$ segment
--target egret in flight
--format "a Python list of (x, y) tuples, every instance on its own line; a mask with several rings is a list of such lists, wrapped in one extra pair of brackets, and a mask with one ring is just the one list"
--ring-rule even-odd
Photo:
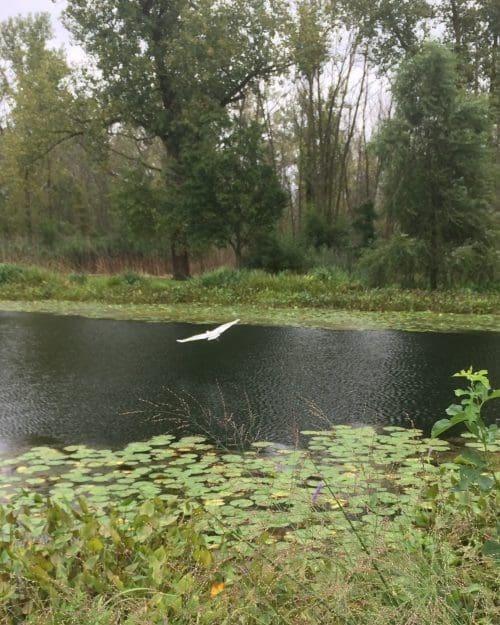
[(227, 330), (232, 326), (241, 320), (237, 319), (236, 320), (223, 324), (213, 329), (200, 334), (194, 335), (190, 337), (183, 339), (177, 339), (177, 343), (178, 342), (182, 343), (192, 341), (203, 340), (205, 339), (209, 341), (213, 340), (218, 339), (221, 334)]

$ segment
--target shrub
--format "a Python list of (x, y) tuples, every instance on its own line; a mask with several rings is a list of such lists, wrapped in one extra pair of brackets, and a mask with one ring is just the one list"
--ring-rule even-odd
[(328, 223), (326, 219), (316, 213), (312, 212), (306, 216), (305, 225), (305, 237), (308, 244), (317, 249), (323, 247), (340, 250), (345, 248), (349, 245), (350, 229), (348, 222), (344, 219), (338, 219), (333, 223)]
[(275, 273), (282, 271), (302, 272), (307, 270), (311, 264), (308, 255), (307, 250), (303, 243), (299, 240), (289, 236), (281, 236), (275, 233), (262, 237), (258, 240), (247, 256), (244, 264), (248, 267), (262, 269)]
[(394, 234), (391, 238), (375, 245), (362, 254), (356, 268), (372, 287), (378, 287), (390, 284), (400, 286), (404, 288), (414, 288), (423, 284), (421, 272), (422, 260), (425, 254), (424, 245), (419, 241), (404, 234)]
[(122, 273), (121, 278), (122, 282), (128, 285), (136, 285), (142, 282), (144, 280), (143, 279), (139, 274), (135, 273)]
[(333, 266), (333, 267), (320, 266), (312, 269), (308, 274), (324, 282), (335, 284), (348, 284), (352, 281), (349, 275), (343, 268)]
[(25, 267), (19, 265), (6, 263), (2, 265), (0, 262), (0, 284), (13, 283), (25, 283), (35, 285), (40, 285), (43, 281), (43, 272), (35, 268)]
[(446, 281), (449, 287), (485, 287), (492, 286), (500, 280), (500, 253), (495, 250), (493, 246), (484, 245), (478, 242), (470, 242), (452, 250), (447, 256), (446, 261)]
[(69, 281), (75, 284), (77, 284), (82, 285), (87, 283), (88, 277), (86, 274), (76, 274), (74, 273), (69, 275)]
[(56, 224), (52, 221), (44, 221), (40, 226), (40, 235), (41, 241), (43, 245), (49, 248), (53, 248), (58, 236), (57, 228)]
[(25, 269), (17, 265), (11, 264), (0, 264), (0, 284), (7, 283), (16, 282), (20, 280)]
[(249, 273), (246, 271), (222, 267), (197, 276), (193, 281), (204, 287), (211, 288), (224, 288), (248, 282)]

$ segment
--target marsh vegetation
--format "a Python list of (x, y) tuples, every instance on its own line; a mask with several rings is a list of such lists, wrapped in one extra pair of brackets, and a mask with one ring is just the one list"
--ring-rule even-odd
[(303, 432), (310, 439), (306, 449), (276, 448), (270, 443), (254, 443), (245, 451), (215, 448), (202, 437), (175, 438), (165, 434), (115, 452), (72, 446), (61, 449), (38, 448), (0, 463), (4, 497), (0, 534), (3, 568), (0, 580), (4, 623), (66, 623), (78, 613), (79, 623), (165, 623), (165, 619), (177, 623), (402, 623), (418, 617), (419, 622), (441, 624), (494, 623), (499, 544), (495, 529), (498, 492), (498, 428), (482, 421), (482, 405), (500, 396), (500, 391), (491, 390), (485, 372), (460, 372), (470, 385), (456, 392), (459, 402), (447, 410), (450, 419), (437, 422), (433, 434), (464, 422), (468, 431), (460, 453), (452, 461), (445, 440), (423, 438), (419, 431), (389, 426), (378, 432), (372, 428), (340, 426), (324, 432)]

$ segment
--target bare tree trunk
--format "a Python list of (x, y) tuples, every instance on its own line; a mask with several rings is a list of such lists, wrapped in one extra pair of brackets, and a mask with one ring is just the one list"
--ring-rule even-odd
[(347, 137), (344, 146), (340, 163), (340, 170), (338, 180), (338, 187), (336, 204), (335, 209), (335, 215), (338, 216), (340, 209), (340, 203), (342, 195), (342, 183), (346, 174), (348, 161), (350, 153), (350, 146), (356, 125), (360, 105), (364, 92), (368, 69), (368, 54), (366, 51), (365, 54), (363, 68), (363, 73), (361, 78), (359, 90), (353, 113), (350, 120), (350, 124)]
[(190, 276), (190, 268), (188, 251), (183, 247), (179, 250), (176, 246), (174, 241), (171, 246), (172, 266), (172, 275), (173, 279), (178, 280), (187, 280)]
[(32, 203), (31, 192), (30, 185), (29, 174), (28, 170), (25, 170), (24, 177), (24, 188), (25, 210), (25, 221), (28, 238), (29, 241), (32, 241), (33, 237), (33, 226)]

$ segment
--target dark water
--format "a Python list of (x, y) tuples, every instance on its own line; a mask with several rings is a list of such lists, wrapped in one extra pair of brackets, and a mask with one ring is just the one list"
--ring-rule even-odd
[[(489, 369), (492, 384), (500, 387), (500, 333), (435, 334), (392, 331), (339, 331), (269, 327), (235, 326), (218, 341), (180, 344), (174, 340), (213, 327), (184, 324), (160, 324), (62, 317), (39, 314), (0, 313), (0, 453), (7, 453), (32, 444), (84, 444), (115, 447), (160, 433), (210, 432), (217, 436), (234, 432), (284, 444), (294, 443), (298, 429), (324, 429), (329, 423), (417, 425), (427, 430), (453, 400), (452, 391), (460, 382), (449, 378), (456, 370), (470, 366)], [(491, 403), (490, 418), (500, 417), (500, 410)]]

